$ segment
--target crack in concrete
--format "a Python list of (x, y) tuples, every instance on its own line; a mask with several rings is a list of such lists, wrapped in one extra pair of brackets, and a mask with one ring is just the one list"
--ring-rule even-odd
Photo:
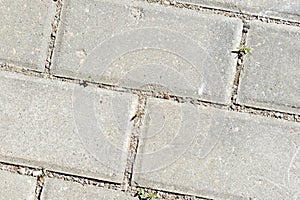
[(50, 41), (49, 41), (47, 57), (45, 63), (45, 74), (48, 76), (50, 76), (50, 68), (52, 63), (52, 59), (56, 42), (56, 38), (60, 21), (61, 18), (63, 1), (61, 0), (53, 0), (53, 1), (56, 5), (56, 13), (52, 23), (51, 22), (52, 30), (50, 37)]

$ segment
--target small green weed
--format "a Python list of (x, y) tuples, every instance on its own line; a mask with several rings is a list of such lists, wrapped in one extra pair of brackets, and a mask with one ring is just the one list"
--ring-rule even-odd
[(145, 190), (143, 189), (139, 189), (139, 192), (138, 190), (136, 197), (137, 195), (139, 199), (142, 200), (158, 200), (158, 198), (156, 194), (149, 192), (145, 193)]
[(251, 56), (252, 52), (250, 47), (242, 46), (237, 48), (239, 51), (239, 52), (243, 52), (247, 54), (250, 54)]

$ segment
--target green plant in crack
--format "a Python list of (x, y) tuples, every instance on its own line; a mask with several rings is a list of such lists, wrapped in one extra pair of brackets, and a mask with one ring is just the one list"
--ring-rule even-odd
[(156, 194), (149, 192), (145, 192), (145, 190), (143, 189), (139, 189), (139, 190), (136, 195), (141, 200), (158, 200), (158, 198)]
[(241, 46), (237, 48), (239, 51), (239, 52), (243, 52), (245, 54), (250, 54), (251, 56), (252, 53), (251, 48), (246, 46)]

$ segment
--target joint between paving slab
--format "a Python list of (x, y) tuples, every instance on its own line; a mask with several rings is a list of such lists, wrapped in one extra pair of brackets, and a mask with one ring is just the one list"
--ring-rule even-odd
[(37, 180), (35, 192), (35, 200), (40, 200), (41, 198), (41, 196), (43, 189), (45, 181), (45, 176), (43, 173), (41, 176), (40, 174), (37, 178)]
[(6, 71), (8, 72), (17, 73), (29, 76), (37, 77), (42, 78), (47, 78), (47, 75), (43, 72), (36, 70), (26, 68), (22, 67), (20, 67), (6, 63), (0, 63), (0, 70)]
[[(180, 193), (172, 192), (161, 190), (146, 187), (138, 186), (133, 186), (129, 189), (133, 189), (135, 191), (130, 193), (135, 194), (137, 194), (137, 192), (141, 190), (145, 192), (145, 196), (150, 195), (148, 194), (153, 194), (158, 196), (158, 199), (170, 199), (187, 200), (213, 200), (213, 199), (202, 197), (194, 195), (184, 194)], [(138, 195), (134, 195), (136, 196)]]
[(300, 27), (300, 22), (298, 22), (290, 20), (278, 18), (259, 15), (250, 13), (246, 13), (239, 9), (239, 11), (235, 11), (226, 9), (210, 7), (208, 6), (198, 5), (191, 3), (177, 1), (171, 0), (135, 0), (138, 1), (147, 2), (151, 4), (159, 4), (161, 5), (170, 7), (187, 9), (196, 11), (200, 11), (212, 14), (222, 15), (227, 17), (231, 17), (250, 20), (259, 20), (266, 23), (270, 23), (283, 24), (292, 26), (296, 26)]
[(131, 121), (135, 121), (134, 122), (130, 139), (129, 144), (126, 167), (124, 174), (123, 182), (122, 185), (122, 189), (125, 191), (129, 190), (128, 189), (132, 184), (132, 178), (134, 171), (133, 171), (139, 145), (140, 132), (140, 128), (142, 125), (142, 120), (145, 113), (145, 109), (147, 102), (147, 96), (140, 94), (138, 99), (138, 103), (135, 114), (136, 115), (132, 116)]
[(61, 179), (61, 180), (79, 183), (80, 184), (84, 186), (85, 185), (89, 185), (102, 188), (105, 189), (119, 191), (129, 194), (129, 195), (137, 197), (137, 192), (138, 194), (139, 189), (143, 189), (147, 195), (147, 193), (157, 194), (159, 197), (159, 199), (181, 199), (183, 200), (192, 199), (196, 200), (197, 199), (209, 200), (206, 198), (184, 194), (165, 191), (149, 188), (137, 186), (128, 186), (127, 190), (125, 191), (124, 192), (123, 184), (120, 184), (106, 181), (102, 180), (95, 179), (88, 177), (84, 177), (65, 173), (53, 171), (51, 170), (47, 170), (46, 177), (49, 178)]
[(37, 177), (45, 173), (45, 170), (40, 168), (31, 167), (23, 165), (16, 164), (0, 161), (0, 170), (6, 171), (19, 174), (21, 175)]
[(247, 40), (247, 34), (250, 28), (250, 26), (245, 18), (244, 20), (243, 18), (243, 25), (241, 41), (240, 42), (239, 47), (240, 48), (235, 51), (232, 51), (232, 53), (236, 53), (238, 60), (237, 58), (236, 70), (234, 78), (231, 96), (231, 101), (229, 105), (229, 108), (234, 109), (234, 105), (237, 105), (236, 99), (237, 99), (239, 83), (240, 81), (240, 75), (242, 70), (244, 66), (244, 58), (245, 56), (249, 56), (246, 51), (245, 48), (247, 48), (246, 42)]
[(229, 109), (236, 112), (247, 113), (252, 115), (256, 115), (266, 117), (273, 118), (281, 120), (290, 121), (298, 123), (300, 123), (300, 116), (299, 114), (283, 112), (282, 111), (272, 110), (261, 108), (254, 107), (250, 106), (235, 104)]
[(51, 170), (47, 170), (46, 177), (48, 178), (52, 178), (61, 179), (67, 181), (75, 182), (80, 184), (83, 185), (91, 185), (107, 189), (120, 190), (121, 192), (121, 184), (103, 180), (87, 177), (71, 174), (60, 172), (55, 171)]
[(25, 75), (48, 79), (48, 80), (52, 80), (66, 82), (73, 84), (78, 84), (84, 87), (94, 87), (95, 89), (99, 88), (107, 90), (119, 92), (128, 93), (161, 99), (174, 101), (180, 103), (187, 103), (199, 106), (209, 107), (236, 112), (242, 112), (250, 114), (258, 115), (266, 117), (270, 117), (287, 121), (300, 122), (300, 116), (299, 114), (284, 112), (276, 110), (271, 110), (249, 106), (243, 105), (236, 103), (229, 106), (227, 105), (214, 102), (211, 102), (190, 97), (183, 97), (174, 95), (151, 91), (122, 87), (107, 84), (103, 83), (92, 82), (87, 80), (84, 80), (68, 77), (52, 75), (48, 76), (44, 72), (40, 72), (35, 70), (24, 68), (6, 64), (0, 64), (0, 70), (17, 73)]
[(62, 0), (54, 0), (52, 1), (56, 3), (56, 8), (55, 13), (56, 11), (52, 24), (51, 22), (52, 30), (50, 37), (50, 41), (49, 41), (47, 57), (45, 63), (45, 74), (48, 76), (50, 76), (50, 66), (51, 68), (53, 54), (56, 43), (56, 39), (61, 16), (62, 11), (62, 7), (63, 3)]
[(37, 179), (37, 183), (35, 191), (35, 200), (36, 200), (40, 199), (42, 191), (43, 191), (44, 183), (46, 178), (53, 178), (62, 179), (66, 181), (70, 181), (79, 183), (82, 185), (92, 185), (108, 189), (121, 190), (120, 188), (120, 184), (90, 178), (63, 173), (50, 170), (46, 170), (41, 168), (36, 168), (23, 165), (4, 162), (0, 162), (0, 170), (7, 171), (13, 173), (27, 176), (36, 177)]
[[(190, 97), (185, 97), (169, 94), (152, 91), (143, 90), (131, 88), (123, 87), (101, 83), (92, 82), (84, 80), (77, 79), (66, 77), (51, 75), (50, 78), (56, 80), (64, 81), (81, 85), (84, 87), (88, 87), (90, 86), (103, 89), (120, 92), (135, 94), (140, 96), (141, 95), (145, 97), (151, 97), (165, 100), (169, 100), (174, 101), (180, 103), (187, 103), (192, 104), (198, 106), (211, 107), (219, 109), (232, 111), (236, 112), (240, 112), (274, 118), (287, 121), (300, 122), (300, 115), (293, 113), (284, 112), (275, 110), (271, 110), (249, 106), (241, 105), (235, 102), (235, 103), (229, 106), (227, 105), (214, 102), (211, 102)], [(241, 43), (245, 42), (243, 38)]]
[(167, 100), (171, 100), (180, 103), (188, 103), (196, 105), (208, 106), (217, 108), (221, 108), (226, 109), (227, 106), (224, 104), (202, 100), (190, 97), (184, 97), (171, 94), (154, 91), (145, 90), (132, 88), (124, 87), (102, 83), (91, 81), (74, 78), (61, 76), (54, 75), (50, 75), (49, 79), (53, 80), (57, 80), (78, 84), (84, 87), (92, 87), (104, 89), (113, 91), (129, 93), (139, 95), (156, 98)]
[(194, 200), (198, 199), (209, 200), (206, 198), (184, 194), (165, 191), (149, 188), (137, 186), (128, 186), (127, 190), (125, 192), (122, 184), (114, 183), (106, 181), (95, 179), (69, 174), (47, 170), (47, 178), (53, 178), (60, 179), (66, 181), (74, 182), (78, 183), (82, 185), (89, 185), (102, 188), (104, 189), (111, 190), (120, 191), (136, 197), (137, 197), (138, 200), (138, 195), (137, 195), (139, 190), (142, 189), (144, 190), (145, 194), (151, 194), (149, 193), (156, 194), (159, 198), (157, 199), (176, 199), (189, 200), (187, 199)]

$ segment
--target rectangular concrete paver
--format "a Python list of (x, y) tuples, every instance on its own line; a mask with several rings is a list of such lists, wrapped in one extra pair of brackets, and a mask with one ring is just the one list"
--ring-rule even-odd
[(0, 25), (0, 63), (8, 63), (39, 70), (44, 71), (44, 68), (47, 55), (47, 50), (50, 38), (51, 30), (51, 22), (53, 21), (55, 13), (55, 3), (51, 1), (44, 1), (36, 0), (32, 1), (28, 0), (22, 0), (10, 1), (0, 0), (0, 10), (1, 16)]
[(137, 101), (137, 97), (133, 95), (109, 91), (90, 87), (86, 87), (58, 81), (54, 81), (5, 72), (0, 72), (0, 83), (1, 87), (0, 94), (0, 160), (19, 164), (23, 164), (70, 173), (118, 182), (122, 182), (126, 161), (128, 142), (131, 131), (132, 123), (130, 120), (134, 114)]
[(83, 186), (79, 183), (66, 181), (57, 179), (46, 179), (45, 183), (41, 197), (41, 200), (75, 200), (73, 199), (80, 200), (78, 199), (87, 200), (97, 199), (100, 200), (120, 200), (118, 199), (127, 200), (136, 200), (138, 199), (133, 197), (120, 191), (116, 191), (100, 188), (95, 186), (91, 186), (87, 185)]
[(24, 176), (17, 174), (0, 170), (0, 199), (3, 200), (33, 200), (35, 196), (35, 190), (37, 182), (36, 178), (27, 176)]
[(230, 52), (239, 46), (242, 30), (242, 20), (216, 15), (209, 15), (191, 10), (168, 8), (160, 5), (156, 5), (143, 2), (134, 2), (125, 0), (109, 1), (105, 0), (91, 1), (83, 1), (66, 1), (63, 12), (62, 21), (58, 36), (58, 45), (54, 54), (54, 62), (51, 70), (55, 74), (85, 78), (111, 84), (148, 90), (152, 90), (186, 96), (190, 96), (221, 103), (229, 103), (236, 63), (236, 55)]
[(252, 22), (248, 38), (248, 45), (252, 50), (253, 54), (246, 57), (244, 70), (242, 71), (240, 84), (238, 92), (238, 97), (237, 101), (241, 104), (249, 105), (257, 107), (261, 107), (273, 110), (278, 110), (288, 112), (292, 112), (300, 114), (300, 32), (300, 28), (283, 25), (273, 24), (267, 24), (260, 22)]
[(272, 17), (284, 19), (292, 21), (296, 21), (300, 22), (300, 2), (297, 0), (259, 0), (261, 1), (253, 0), (179, 0), (179, 2), (184, 2), (196, 4), (204, 6), (212, 7), (221, 9), (225, 9), (239, 12), (241, 11), (244, 13), (256, 14), (256, 15)]
[(143, 186), (198, 195), (204, 197), (216, 199), (247, 199), (251, 198), (266, 199), (295, 199), (299, 198), (300, 178), (300, 124), (241, 113), (231, 112), (212, 108), (200, 107), (163, 100), (149, 99), (144, 120), (137, 159), (134, 171), (134, 181)]

